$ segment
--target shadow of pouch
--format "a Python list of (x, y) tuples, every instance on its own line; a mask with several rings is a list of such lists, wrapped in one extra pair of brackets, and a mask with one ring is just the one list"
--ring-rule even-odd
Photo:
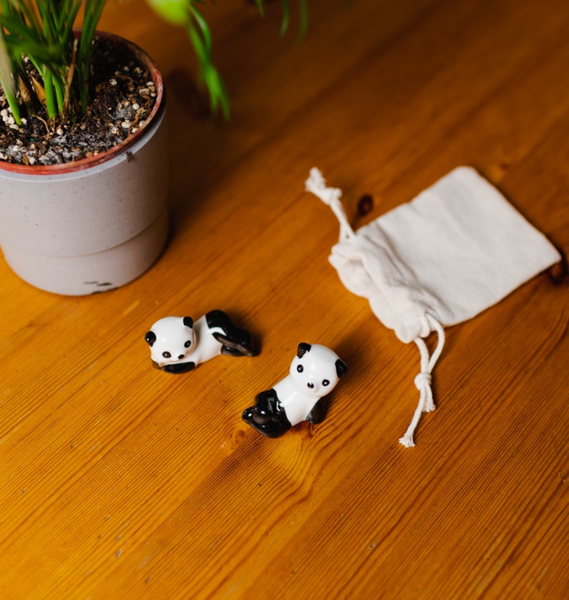
[[(405, 343), (416, 342), (421, 356), (421, 369), (415, 380), (420, 396), (418, 406), (406, 433), (399, 441), (407, 447), (414, 446), (414, 433), (422, 413), (434, 410), (431, 382), (431, 374), (444, 345), (444, 328), (469, 319), (496, 303), (529, 279), (562, 259), (555, 247), (537, 230), (487, 181), (472, 168), (458, 167), (409, 202), (394, 209), (354, 232), (350, 226), (340, 200), (341, 190), (327, 187), (318, 169), (312, 169), (305, 188), (330, 206), (340, 222), (340, 241), (333, 247), (329, 260), (336, 269), (344, 286), (353, 293), (367, 298), (374, 313), (386, 327), (394, 330), (398, 338)], [(424, 341), (432, 330), (438, 332), (438, 344), (431, 356)]]

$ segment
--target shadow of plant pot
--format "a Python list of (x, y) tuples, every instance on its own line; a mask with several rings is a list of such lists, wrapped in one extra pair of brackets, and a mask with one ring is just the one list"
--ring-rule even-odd
[[(149, 57), (137, 46), (122, 39), (149, 70), (156, 89), (156, 103), (146, 123), (123, 143), (98, 155), (71, 163), (49, 166), (30, 166), (0, 163), (0, 244), (6, 260), (15, 273), (32, 285), (50, 292), (68, 295), (84, 295), (113, 289), (126, 284), (140, 276), (154, 264), (165, 246), (168, 228), (167, 196), (168, 192), (168, 152), (165, 114), (166, 106), (162, 76)], [(118, 37), (110, 34), (98, 33), (112, 43)]]

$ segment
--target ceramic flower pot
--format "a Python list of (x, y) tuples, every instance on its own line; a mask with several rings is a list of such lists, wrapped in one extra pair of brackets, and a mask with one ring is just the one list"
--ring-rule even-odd
[[(148, 56), (133, 44), (126, 42), (148, 67), (156, 90), (156, 103), (146, 124), (124, 142), (112, 149), (72, 163), (50, 166), (26, 166), (0, 162), (0, 244), (6, 260), (15, 273), (32, 285), (51, 292), (68, 295), (83, 295), (117, 288), (139, 277), (157, 260), (166, 243), (168, 226), (167, 209), (168, 175), (164, 88), (161, 75)], [(109, 34), (100, 34), (113, 39)]]

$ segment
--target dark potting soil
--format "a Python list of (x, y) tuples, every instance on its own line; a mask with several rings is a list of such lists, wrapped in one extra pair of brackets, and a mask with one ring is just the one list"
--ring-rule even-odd
[(16, 125), (2, 89), (0, 88), (0, 161), (29, 165), (47, 165), (67, 163), (98, 154), (115, 146), (137, 131), (150, 115), (156, 99), (156, 91), (149, 72), (138, 61), (128, 46), (119, 40), (110, 43), (103, 39), (97, 41), (92, 64), (92, 84), (91, 101), (85, 115), (76, 117), (75, 122), (59, 120), (49, 121), (44, 109), (38, 107), (36, 116), (22, 113), (22, 126)]

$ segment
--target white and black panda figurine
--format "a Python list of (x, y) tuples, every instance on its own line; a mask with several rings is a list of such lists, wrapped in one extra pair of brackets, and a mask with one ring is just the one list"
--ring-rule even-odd
[(220, 310), (213, 310), (194, 322), (191, 317), (166, 317), (157, 321), (145, 335), (145, 340), (150, 347), (153, 366), (169, 373), (177, 374), (184, 373), (193, 369), (198, 365), (222, 354), (230, 356), (255, 356), (250, 333), (237, 328), (226, 313)]
[(289, 375), (275, 385), (272, 389), (261, 392), (255, 397), (255, 405), (246, 409), (242, 415), (243, 420), (261, 433), (271, 438), (279, 437), (292, 427), (305, 420), (311, 423), (320, 423), (324, 417), (324, 404), (322, 398), (334, 389), (340, 378), (347, 370), (346, 364), (330, 349), (321, 345), (304, 343), (300, 343), (295, 357), (291, 364)]

